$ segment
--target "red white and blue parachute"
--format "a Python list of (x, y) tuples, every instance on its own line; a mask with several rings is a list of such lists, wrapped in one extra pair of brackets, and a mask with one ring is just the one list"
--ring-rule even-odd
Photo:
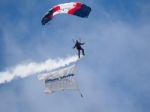
[(91, 8), (88, 6), (84, 4), (77, 2), (69, 2), (71, 3), (67, 3), (59, 4), (57, 5), (52, 7), (44, 16), (42, 19), (41, 23), (43, 24), (41, 25), (44, 25), (50, 21), (55, 15), (64, 13), (72, 15), (76, 15), (76, 16), (84, 18), (89, 16), (90, 11), (91, 13)]

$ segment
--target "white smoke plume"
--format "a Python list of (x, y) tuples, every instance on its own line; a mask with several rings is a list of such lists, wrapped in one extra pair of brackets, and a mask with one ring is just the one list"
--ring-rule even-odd
[(68, 57), (64, 59), (60, 59), (52, 60), (54, 59), (49, 59), (44, 62), (39, 63), (31, 62), (27, 64), (21, 64), (16, 66), (11, 69), (5, 70), (7, 71), (0, 72), (0, 84), (12, 81), (13, 79), (17, 77), (24, 78), (31, 75), (37, 74), (44, 71), (48, 71), (59, 68), (60, 67), (62, 67), (70, 64), (71, 63), (78, 61), (78, 57), (76, 56), (70, 56), (72, 57)]

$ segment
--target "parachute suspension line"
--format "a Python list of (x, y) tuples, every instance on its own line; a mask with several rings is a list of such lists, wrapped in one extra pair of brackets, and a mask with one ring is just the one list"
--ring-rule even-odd
[(81, 42), (81, 37), (79, 37), (79, 42)]
[(73, 39), (72, 38), (73, 43), (75, 43), (77, 42)]

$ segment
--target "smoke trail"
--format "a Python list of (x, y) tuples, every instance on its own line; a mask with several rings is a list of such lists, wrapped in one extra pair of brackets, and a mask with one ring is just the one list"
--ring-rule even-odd
[(64, 59), (58, 59), (54, 60), (50, 59), (46, 60), (45, 62), (39, 63), (32, 62), (28, 64), (25, 64), (19, 65), (9, 70), (2, 72), (0, 72), (0, 84), (2, 83), (9, 82), (15, 78), (15, 77), (19, 77), (23, 78), (34, 74), (37, 74), (44, 71), (48, 71), (61, 67), (68, 65), (71, 63), (78, 61), (78, 57), (76, 56), (72, 56)]

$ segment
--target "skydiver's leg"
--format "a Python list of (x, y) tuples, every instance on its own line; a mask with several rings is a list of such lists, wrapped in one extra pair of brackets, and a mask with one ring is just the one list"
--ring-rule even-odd
[(80, 59), (80, 50), (78, 48), (78, 56)]
[(83, 56), (84, 55), (85, 56), (84, 50), (85, 49), (81, 48)]

